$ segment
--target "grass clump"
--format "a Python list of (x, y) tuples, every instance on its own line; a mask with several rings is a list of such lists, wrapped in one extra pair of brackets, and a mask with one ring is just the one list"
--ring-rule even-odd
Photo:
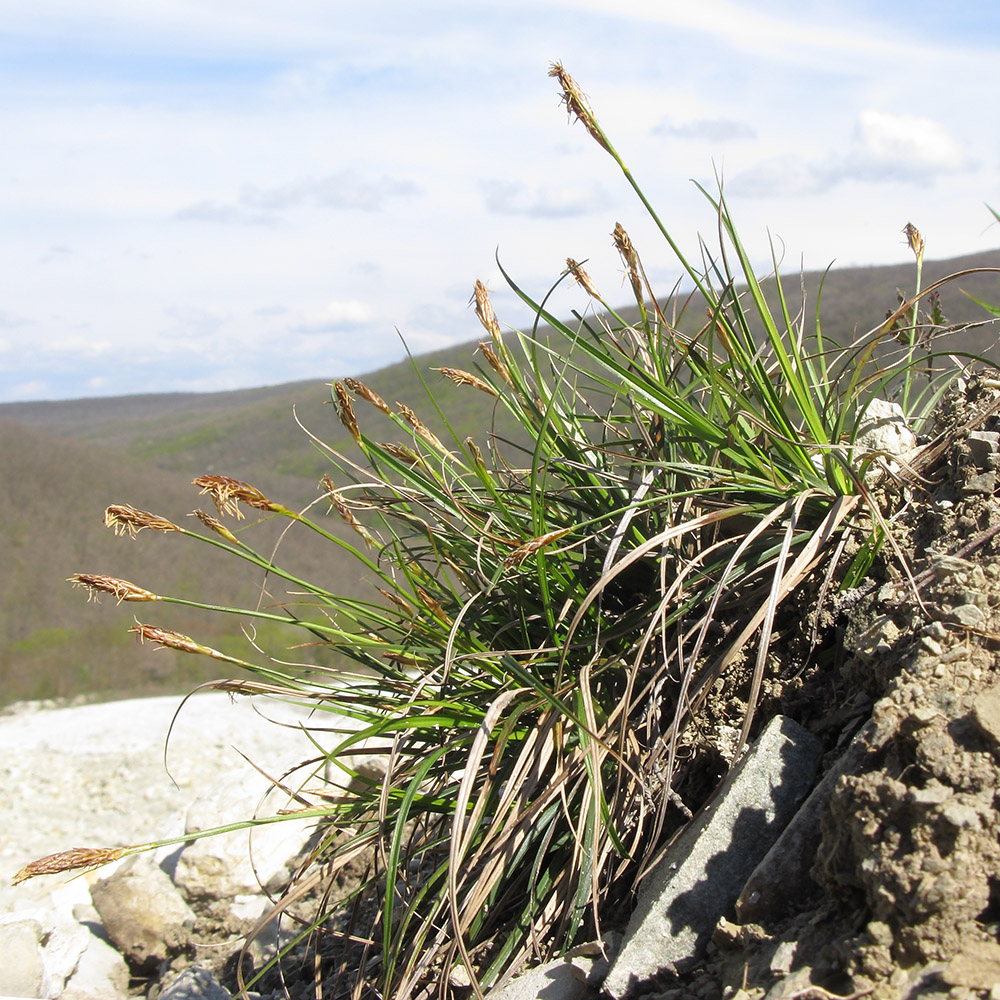
[[(205, 534), (124, 505), (109, 507), (108, 524), (121, 531), (181, 531), (288, 583), (291, 595), (267, 607), (212, 609), (291, 628), (357, 665), (351, 672), (229, 655), (155, 626), (135, 624), (139, 637), (250, 669), (257, 681), (218, 682), (226, 690), (285, 698), (315, 707), (317, 758), (305, 771), (335, 768), (353, 790), (321, 792), (304, 777), (298, 805), (322, 821), (322, 837), (292, 898), (364, 859), (364, 874), (341, 900), (330, 897), (299, 938), (324, 929), (347, 996), (428, 997), (464, 980), (478, 997), (528, 960), (543, 960), (600, 933), (603, 915), (624, 903), (662, 841), (703, 803), (693, 784), (698, 716), (715, 682), (727, 676), (744, 704), (736, 750), (750, 738), (780, 609), (806, 585), (823, 592), (861, 579), (890, 535), (891, 516), (923, 460), (916, 454), (887, 454), (857, 440), (873, 400), (896, 401), (910, 426), (919, 429), (956, 366), (941, 371), (933, 340), (942, 330), (921, 313), (922, 289), (852, 345), (836, 345), (787, 295), (775, 262), (770, 306), (722, 196), (702, 190), (717, 222), (720, 246), (689, 261), (654, 211), (569, 74), (553, 66), (568, 112), (619, 165), (685, 273), (686, 301), (658, 299), (628, 234), (619, 223), (613, 234), (634, 294), (635, 323), (613, 308), (581, 265), (569, 259), (564, 276), (579, 284), (586, 308), (569, 324), (504, 275), (538, 320), (531, 331), (505, 336), (484, 285), (475, 284), (475, 310), (485, 332), (474, 371), (446, 367), (425, 401), (449, 432), (439, 437), (407, 403), (386, 401), (357, 379), (332, 383), (332, 403), (359, 452), (352, 458), (313, 439), (332, 464), (318, 502), (353, 530), (353, 542), (330, 532), (311, 511), (293, 511), (244, 482), (213, 474), (194, 481), (215, 502), (217, 517), (198, 511)], [(373, 587), (369, 601), (291, 576), (223, 523), (248, 508), (282, 519), (349, 553)], [(518, 430), (517, 441), (489, 433), (478, 442), (450, 431), (445, 395), (482, 391)], [(133, 603), (166, 600), (126, 581), (81, 574), (76, 582)], [(360, 754), (381, 754), (383, 777), (358, 766)], [(698, 318), (692, 334), (679, 333), (677, 312)]]

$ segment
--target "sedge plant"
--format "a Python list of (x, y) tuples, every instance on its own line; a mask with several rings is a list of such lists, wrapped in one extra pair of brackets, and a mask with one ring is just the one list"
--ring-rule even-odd
[[(704, 802), (687, 778), (696, 770), (700, 712), (717, 682), (729, 683), (746, 707), (738, 721), (739, 746), (751, 739), (779, 615), (801, 589), (848, 585), (866, 573), (887, 540), (902, 480), (914, 478), (920, 459), (881, 455), (854, 444), (872, 398), (897, 400), (913, 426), (920, 425), (949, 378), (917, 332), (921, 291), (852, 345), (837, 345), (789, 299), (775, 263), (766, 296), (722, 195), (702, 190), (719, 232), (719, 247), (685, 257), (606, 134), (574, 80), (558, 65), (551, 67), (570, 115), (618, 165), (685, 274), (687, 333), (650, 286), (638, 252), (621, 224), (613, 233), (635, 300), (630, 312), (613, 307), (581, 265), (570, 259), (563, 277), (578, 283), (583, 307), (573, 322), (562, 321), (504, 271), (508, 283), (537, 319), (532, 331), (504, 333), (484, 285), (475, 283), (475, 311), (485, 331), (474, 371), (447, 367), (425, 397), (434, 428), (410, 405), (388, 402), (359, 379), (336, 380), (330, 397), (358, 452), (346, 456), (310, 434), (331, 463), (320, 501), (349, 527), (352, 540), (328, 529), (313, 511), (294, 511), (239, 480), (213, 474), (194, 481), (215, 503), (217, 516), (199, 512), (204, 534), (121, 504), (109, 508), (108, 523), (122, 530), (180, 531), (289, 584), (288, 599), (268, 609), (211, 609), (285, 624), (355, 667), (300, 670), (276, 660), (231, 656), (141, 622), (133, 628), (144, 639), (239, 666), (256, 677), (215, 686), (311, 705), (317, 757), (305, 766), (290, 815), (317, 818), (317, 846), (282, 903), (301, 923), (292, 945), (323, 933), (332, 977), (345, 997), (430, 997), (461, 988), (481, 997), (528, 961), (542, 961), (600, 933), (604, 916), (625, 903), (659, 847)], [(372, 585), (371, 600), (350, 599), (285, 572), (222, 523), (248, 506), (344, 550)], [(452, 392), (478, 393), (519, 432), (465, 439), (448, 424), (446, 396)], [(81, 573), (75, 582), (126, 602), (169, 601), (127, 581)], [(339, 899), (323, 892), (349, 865), (365, 871)], [(318, 911), (303, 915), (298, 905), (313, 890), (323, 897)], [(74, 865), (46, 858), (22, 876)], [(357, 762), (374, 751), (382, 756), (378, 775)], [(320, 773), (344, 778), (324, 793)], [(393, 433), (371, 433), (375, 419)]]

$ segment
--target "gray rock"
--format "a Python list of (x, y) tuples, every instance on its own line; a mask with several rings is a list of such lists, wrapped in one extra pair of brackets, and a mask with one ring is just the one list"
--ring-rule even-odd
[(231, 1000), (231, 994), (223, 988), (209, 971), (200, 967), (192, 966), (187, 969), (159, 995), (159, 1000)]
[(981, 469), (987, 468), (990, 456), (1000, 451), (1000, 433), (996, 432), (976, 430), (969, 433), (967, 440), (973, 462)]
[(870, 721), (854, 738), (838, 760), (827, 772), (754, 870), (745, 884), (736, 903), (736, 914), (740, 923), (764, 923), (782, 915), (785, 904), (797, 898), (802, 885), (806, 884), (821, 839), (820, 818), (841, 775), (855, 772), (872, 748), (876, 737), (876, 725)]
[(996, 487), (996, 472), (988, 471), (968, 478), (961, 488), (963, 495), (970, 496), (981, 495), (985, 496), (992, 495)]
[(985, 621), (985, 615), (982, 609), (976, 604), (963, 604), (942, 613), (942, 619), (965, 626), (982, 626)]
[(45, 972), (42, 943), (43, 928), (37, 919), (20, 917), (16, 914), (11, 914), (0, 923), (0, 953), (3, 957), (0, 967), (0, 994), (12, 997), (38, 997), (46, 995), (42, 990)]
[(793, 815), (815, 777), (821, 752), (820, 740), (792, 721), (780, 716), (772, 720), (750, 750), (726, 778), (713, 800), (696, 816), (644, 882), (621, 949), (603, 986), (606, 993), (619, 1000), (638, 984), (665, 968), (677, 968), (695, 959), (707, 943), (720, 917), (731, 911), (746, 881)]
[(92, 899), (110, 939), (118, 950), (130, 961), (140, 966), (162, 961), (185, 947), (189, 940), (189, 931), (195, 920), (195, 915), (180, 896), (168, 877), (151, 859), (138, 855), (128, 859), (112, 876), (97, 881), (91, 888)]
[(993, 686), (978, 693), (973, 702), (973, 718), (978, 727), (1000, 748), (1000, 686)]

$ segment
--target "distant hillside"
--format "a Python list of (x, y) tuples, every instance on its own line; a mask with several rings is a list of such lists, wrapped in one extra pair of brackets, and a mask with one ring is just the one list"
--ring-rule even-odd
[[(136, 646), (125, 631), (133, 615), (193, 635), (210, 645), (242, 652), (239, 619), (140, 603), (118, 608), (109, 597), (97, 608), (63, 581), (74, 571), (120, 575), (159, 593), (253, 606), (262, 576), (175, 535), (141, 534), (138, 539), (115, 538), (101, 522), (107, 504), (127, 502), (189, 525), (188, 512), (204, 504), (189, 481), (196, 475), (215, 472), (242, 479), (290, 506), (303, 506), (317, 497), (317, 482), (330, 465), (292, 416), (335, 449), (354, 455), (353, 445), (328, 402), (331, 373), (318, 373), (316, 380), (223, 393), (151, 395), (0, 405), (0, 497), (3, 501), (0, 540), (0, 702), (92, 691), (120, 695), (185, 690), (198, 680), (231, 672), (200, 658)], [(445, 428), (421, 384), (421, 374), (434, 393), (459, 439), (472, 434), (484, 449), (491, 431), (506, 437), (512, 432), (504, 412), (482, 393), (453, 385), (431, 369), (442, 365), (472, 370), (479, 359), (474, 342), (426, 356), (388, 367), (362, 379), (389, 402), (405, 401), (442, 437)], [(821, 308), (824, 335), (845, 344), (877, 324), (896, 303), (896, 288), (907, 294), (914, 283), (913, 265), (833, 270), (825, 279)], [(282, 544), (282, 557), (308, 578), (330, 581), (344, 592), (371, 598), (371, 587), (333, 546), (316, 546), (306, 533), (291, 532)], [(943, 310), (950, 321), (979, 321), (985, 314), (958, 290), (1000, 303), (1000, 274), (961, 279), (943, 292)], [(782, 281), (791, 312), (798, 310), (804, 288), (807, 327), (813, 323), (821, 274), (784, 272)], [(947, 274), (973, 267), (1000, 267), (1000, 251), (925, 264), (924, 286)], [(984, 326), (948, 340), (948, 350), (987, 351), (998, 337), (996, 327)], [(358, 417), (375, 437), (400, 441), (399, 432), (378, 412), (359, 402)], [(288, 657), (282, 637), (263, 631), (261, 639)], [(691, 332), (705, 321), (693, 308), (680, 325)], [(336, 517), (325, 517), (325, 528), (346, 532)], [(281, 601), (285, 589), (275, 587), (269, 601)], [(322, 661), (322, 649), (301, 653)]]
[[(88, 601), (86, 592), (65, 582), (71, 574), (80, 572), (118, 576), (160, 594), (253, 608), (260, 599), (263, 572), (174, 533), (143, 531), (134, 539), (116, 536), (103, 523), (104, 508), (111, 503), (127, 503), (159, 514), (185, 527), (201, 528), (188, 514), (197, 507), (212, 509), (186, 479), (100, 447), (10, 421), (0, 421), (0, 504), (4, 513), (0, 526), (0, 705), (27, 698), (60, 697), (85, 692), (123, 695), (176, 692), (208, 678), (231, 675), (232, 670), (208, 659), (138, 644), (126, 631), (134, 618), (191, 635), (211, 646), (245, 656), (240, 619), (154, 603), (134, 603), (118, 607), (110, 595), (97, 604)], [(281, 550), (284, 563), (333, 587), (346, 574), (304, 536), (290, 532)], [(286, 653), (286, 639), (273, 628), (260, 630), (259, 640)], [(286, 586), (271, 580), (265, 606), (285, 598)], [(370, 588), (357, 579), (344, 589), (349, 593), (370, 595)], [(277, 533), (266, 529), (257, 540), (269, 539), (262, 551), (270, 551)], [(334, 517), (323, 524), (332, 531), (346, 531)]]

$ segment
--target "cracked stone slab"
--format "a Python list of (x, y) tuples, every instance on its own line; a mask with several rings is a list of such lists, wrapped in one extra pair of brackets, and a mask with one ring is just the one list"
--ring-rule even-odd
[(621, 949), (603, 985), (606, 994), (618, 1000), (663, 969), (675, 969), (699, 957), (720, 917), (731, 913), (744, 884), (795, 813), (814, 781), (821, 755), (821, 741), (793, 721), (779, 715), (771, 721), (749, 751), (730, 772), (709, 804), (692, 820), (644, 882)]

